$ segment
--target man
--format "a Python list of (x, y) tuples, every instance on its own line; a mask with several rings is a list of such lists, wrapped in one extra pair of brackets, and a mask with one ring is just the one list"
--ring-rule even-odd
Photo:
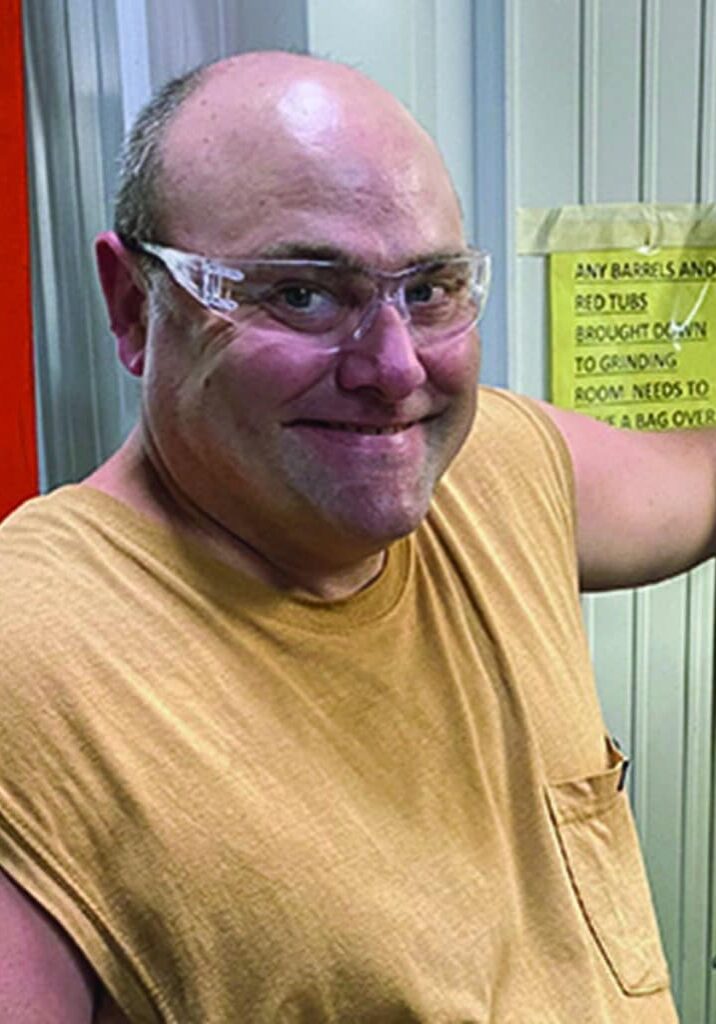
[(97, 240), (99, 271), (122, 363), (142, 380), (142, 422), (120, 451), (83, 483), (29, 504), (4, 523), (0, 548), (4, 621), (0, 788), (0, 917), (0, 1019), (21, 1022), (110, 1020), (192, 1022), (276, 1021), (667, 1022), (676, 1018), (623, 783), (625, 760), (605, 738), (580, 625), (577, 570), (586, 589), (634, 585), (682, 571), (714, 551), (714, 435), (634, 435), (489, 389), (481, 391), (477, 417), (478, 319), (487, 286), (487, 258), (466, 246), (453, 187), (433, 143), (394, 99), (352, 69), (304, 57), (265, 52), (222, 61), (169, 88), (140, 119), (128, 149), (114, 232)]

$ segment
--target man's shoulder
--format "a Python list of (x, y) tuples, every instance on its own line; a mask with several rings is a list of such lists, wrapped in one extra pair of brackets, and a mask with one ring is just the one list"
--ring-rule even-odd
[(64, 493), (63, 489), (50, 495), (32, 499), (13, 512), (0, 526), (0, 616), (3, 624), (0, 636), (0, 693), (6, 708), (9, 688), (14, 690), (34, 671), (34, 667), (52, 656), (53, 647), (61, 651), (62, 638), (67, 635), (62, 620), (66, 618), (68, 579), (76, 570), (76, 553), (71, 542), (72, 515), (65, 510), (72, 505), (72, 498)]
[(63, 485), (46, 494), (29, 499), (14, 510), (0, 524), (0, 557), (16, 552), (42, 549), (43, 541), (55, 542), (58, 530), (64, 531), (77, 521), (79, 512), (86, 500), (87, 490), (81, 485)]
[(0, 677), (11, 682), (37, 674), (48, 674), (50, 667), (57, 666), (57, 671), (76, 654), (76, 640), (91, 629), (103, 604), (103, 586), (110, 586), (111, 567), (106, 554), (112, 546), (111, 526), (105, 522), (95, 494), (80, 485), (71, 485), (27, 502), (11, 514), (0, 526), (0, 614), (3, 626), (0, 636), (0, 656), (4, 670)]
[(544, 531), (554, 536), (573, 538), (575, 509), (573, 473), (569, 453), (559, 432), (536, 400), (498, 389), (486, 387), (480, 389), (478, 408), (474, 425), (463, 447), (447, 472), (436, 494), (435, 510), (460, 524), (464, 533), (473, 528), (491, 537), (490, 543), (511, 543), (515, 536), (534, 537)]
[[(53, 571), (58, 572), (70, 556), (67, 546), (67, 532), (73, 516), (65, 510), (72, 507), (71, 488), (61, 488), (51, 494), (31, 499), (12, 512), (0, 525), (0, 576), (2, 580), (0, 599), (5, 611), (12, 613), (16, 594), (20, 591), (28, 598), (35, 589), (44, 589), (50, 584)], [(29, 603), (25, 599), (15, 610), (19, 612)]]
[(3, 581), (0, 591), (0, 600), (8, 611), (19, 590), (28, 598), (20, 604), (27, 606), (32, 593), (43, 592), (57, 601), (59, 595), (54, 589), (58, 584), (71, 580), (83, 547), (91, 548), (92, 518), (87, 513), (82, 489), (74, 485), (61, 488), (47, 495), (29, 500), (8, 516), (0, 525), (0, 577)]
[(495, 473), (507, 478), (513, 473), (532, 476), (541, 464), (563, 477), (571, 475), (571, 464), (568, 450), (559, 431), (538, 401), (505, 389), (481, 385), (478, 394), (477, 411), (472, 429), (461, 452), (455, 462), (456, 468), (484, 474)]

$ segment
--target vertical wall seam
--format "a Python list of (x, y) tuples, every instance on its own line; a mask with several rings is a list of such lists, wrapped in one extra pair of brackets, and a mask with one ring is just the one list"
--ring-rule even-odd
[(701, 104), (699, 126), (699, 198), (701, 202), (716, 201), (716, 120), (716, 3), (712, 0), (702, 0), (702, 29), (700, 98)]
[(695, 163), (696, 179), (694, 183), (696, 201), (702, 203), (704, 171), (705, 149), (704, 145), (705, 121), (706, 55), (706, 34), (707, 12), (706, 0), (701, 0), (699, 19), (700, 36), (699, 41), (697, 115), (696, 150), (696, 158)]
[(477, 244), (492, 250), (497, 270), (493, 292), (483, 323), (483, 335), (487, 342), (483, 362), (491, 383), (504, 385), (509, 381), (514, 386), (514, 378), (508, 375), (515, 350), (507, 312), (507, 275), (512, 276), (512, 218), (514, 214), (514, 195), (508, 192), (508, 124), (510, 100), (507, 81), (505, 5), (499, 0), (472, 0), (472, 28), (474, 41), (472, 64), (473, 95), (475, 99), (473, 114), (474, 138), (473, 144), (475, 191), (474, 213)]
[[(504, 67), (503, 71), (505, 143), (505, 187), (506, 209), (504, 274), (506, 279), (512, 282), (512, 288), (505, 288), (505, 384), (513, 387), (518, 377), (519, 361), (519, 348), (516, 335), (516, 308), (517, 264), (514, 223), (510, 213), (517, 209), (516, 147), (519, 136), (519, 125), (517, 107), (515, 100), (515, 69), (519, 55), (516, 41), (514, 0), (505, 0), (503, 12), (503, 41)], [(476, 17), (473, 17), (474, 29), (476, 28)], [(479, 1), (474, 0), (473, 9)]]
[(640, 620), (640, 612), (638, 598), (638, 591), (633, 590), (630, 595), (632, 627), (632, 635), (629, 681), (631, 691), (630, 704), (630, 729), (632, 745), (632, 777), (630, 781), (630, 795), (634, 805), (635, 814), (638, 810), (638, 784), (640, 772), (640, 763), (643, 752), (640, 748), (639, 736), (638, 679), (638, 673), (640, 642), (639, 632)]
[(599, 132), (599, 116), (597, 82), (600, 40), (598, 11), (600, 0), (581, 0), (580, 17), (580, 68), (579, 72), (580, 88), (580, 161), (579, 165), (580, 193), (580, 203), (592, 203), (597, 201), (599, 185), (597, 178), (597, 140)]
[(579, 202), (585, 204), (597, 201), (596, 158), (596, 143), (598, 124), (598, 116), (596, 92), (596, 79), (598, 63), (598, 29), (597, 6), (600, 0), (580, 0), (578, 29), (579, 35), (579, 66), (578, 70), (579, 92), (578, 114), (579, 118), (579, 144), (580, 150), (578, 160)]
[(652, 6), (656, 6), (657, 0), (642, 0), (641, 11), (641, 51), (640, 55), (641, 71), (640, 104), (640, 189), (639, 201), (644, 202), (653, 201), (653, 172), (654, 88), (653, 63), (652, 55), (656, 40), (654, 38), (657, 12)]
[(689, 807), (688, 796), (690, 777), (689, 766), (689, 738), (692, 697), (691, 689), (693, 664), (692, 653), (692, 642), (693, 588), (690, 584), (686, 589), (684, 623), (683, 673), (684, 673), (681, 746), (682, 754), (680, 798), (681, 818), (679, 833), (680, 837), (678, 941), (679, 955), (676, 967), (678, 972), (676, 983), (679, 991), (683, 994), (684, 986), (684, 951), (687, 941), (686, 926), (687, 878), (686, 871), (690, 841), (689, 836)]
[(577, 70), (578, 92), (577, 110), (578, 124), (577, 138), (579, 141), (577, 159), (577, 172), (578, 188), (577, 203), (582, 204), (586, 203), (585, 186), (586, 116), (586, 80), (587, 74), (586, 63), (586, 13), (585, 8), (588, 0), (579, 0), (578, 7), (578, 52), (577, 56), (578, 66)]
[[(97, 366), (95, 345), (93, 344), (94, 326), (89, 305), (85, 293), (74, 311), (74, 318), (81, 316), (84, 325), (85, 351), (91, 385), (86, 391), (86, 398), (92, 421), (91, 436), (93, 440), (93, 461), (96, 465), (102, 457), (102, 436), (97, 379)], [(69, 12), (66, 22), (67, 36), (67, 66), (72, 115), (70, 119), (74, 175), (79, 187), (79, 194), (83, 195), (86, 182), (86, 162), (83, 158), (83, 148), (80, 136), (80, 122), (78, 98), (79, 94), (76, 75)], [(78, 197), (75, 207), (77, 235), (79, 239), (89, 238), (87, 207)], [(98, 58), (96, 47), (97, 41), (96, 34), (93, 39), (94, 53), (84, 55), (86, 59), (93, 59), (96, 73)], [(76, 463), (73, 467), (73, 477), (81, 475), (81, 469)], [(89, 263), (89, 253), (77, 254)], [(89, 147), (84, 147), (85, 154), (89, 152)], [(96, 27), (93, 20), (92, 28)]]
[[(71, 52), (71, 35), (69, 5), (69, 0), (64, 0), (62, 20), (64, 41), (65, 65), (67, 73), (67, 92), (68, 106), (74, 110), (74, 97)], [(63, 433), (68, 443), (68, 448), (65, 454), (68, 471), (73, 479), (77, 477), (77, 469), (74, 453), (76, 449), (76, 434), (74, 421), (67, 403), (63, 402), (60, 405), (60, 414), (64, 422), (65, 429)], [(76, 148), (77, 144), (76, 127), (72, 118), (71, 130), (72, 146), (72, 155), (75, 162), (74, 169), (76, 173)], [(54, 244), (54, 226), (50, 224), (50, 239)], [(47, 213), (52, 216), (51, 208)], [(80, 184), (75, 173), (75, 180)], [(52, 200), (52, 191), (49, 196)], [(62, 310), (57, 310), (60, 315)]]
[[(104, 201), (105, 178), (103, 171), (103, 152), (99, 110), (105, 95), (105, 83), (103, 73), (102, 41), (99, 26), (99, 16), (98, 5), (91, 3), (91, 19), (93, 43), (94, 71), (97, 88), (96, 103), (92, 106), (93, 118), (93, 130), (97, 148), (95, 152), (97, 157), (96, 176), (96, 186), (102, 188), (102, 200)], [(103, 452), (108, 448), (108, 440), (105, 435), (105, 426), (101, 412), (100, 387), (95, 385), (91, 393), (91, 401), (96, 441), (96, 462), (101, 462)], [(85, 307), (85, 314), (88, 326), (88, 336), (91, 340), (88, 355), (93, 380), (99, 380), (99, 365), (97, 357), (97, 347), (99, 340), (96, 336), (95, 325), (92, 315), (92, 307), (88, 302)], [(85, 256), (94, 271), (93, 260), (89, 251)], [(114, 382), (119, 390), (119, 379), (115, 378)], [(86, 210), (83, 208), (83, 218), (86, 223)]]
[(643, 201), (644, 195), (644, 171), (646, 140), (645, 128), (646, 112), (646, 10), (647, 0), (641, 0), (640, 11), (640, 37), (639, 60), (639, 93), (638, 100), (639, 146), (638, 163), (639, 201)]
[[(706, 912), (707, 928), (712, 931), (716, 906), (714, 898), (714, 857), (716, 853), (716, 840), (714, 833), (716, 818), (715, 790), (716, 784), (716, 744), (714, 738), (715, 721), (713, 689), (711, 692), (710, 702), (711, 726), (708, 732), (709, 752), (708, 751), (709, 794), (707, 808), (708, 821), (706, 854), (709, 867), (709, 883), (706, 894), (707, 907)], [(707, 933), (705, 955), (706, 988), (705, 999), (708, 1018), (712, 1016), (711, 998), (713, 971), (711, 965), (711, 935)], [(716, 675), (716, 645), (713, 641), (713, 631), (714, 627), (712, 622), (711, 628), (712, 636), (711, 666), (710, 677), (712, 681)]]

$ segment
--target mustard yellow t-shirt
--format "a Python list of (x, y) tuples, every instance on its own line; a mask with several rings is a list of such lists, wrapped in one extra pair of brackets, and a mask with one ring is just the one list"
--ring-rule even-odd
[(560, 437), (530, 402), (484, 388), (475, 430), (439, 487), (429, 517), (415, 534), (391, 547), (384, 572), (369, 588), (347, 600), (323, 603), (280, 593), (225, 566), (186, 541), (88, 486), (71, 486), (25, 505), (0, 528), (2, 642), (0, 686), (0, 865), (62, 922), (132, 1021), (174, 1024), (489, 1024), (672, 1024), (676, 1019), (616, 750), (607, 743), (589, 665), (577, 594), (570, 470)]

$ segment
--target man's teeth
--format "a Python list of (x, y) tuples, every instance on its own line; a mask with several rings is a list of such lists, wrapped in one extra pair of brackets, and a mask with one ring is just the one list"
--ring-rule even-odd
[(324, 425), (329, 429), (347, 431), (361, 434), (376, 435), (392, 435), (406, 430), (412, 424), (404, 424), (381, 427), (362, 425), (347, 423), (325, 423)]

